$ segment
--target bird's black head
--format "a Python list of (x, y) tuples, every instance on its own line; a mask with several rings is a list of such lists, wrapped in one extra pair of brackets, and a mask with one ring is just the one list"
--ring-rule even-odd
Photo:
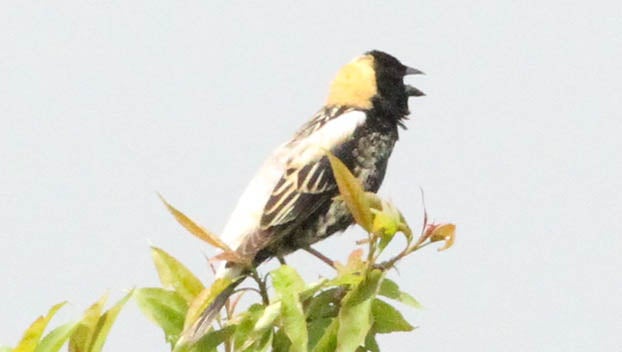
[(339, 71), (331, 85), (327, 106), (346, 106), (373, 111), (383, 116), (390, 117), (398, 122), (408, 115), (408, 97), (413, 96), (419, 96), (424, 95), (420, 90), (404, 83), (404, 76), (411, 74), (422, 74), (422, 72), (404, 65), (394, 57), (381, 51), (374, 50), (366, 53), (346, 65)]
[(400, 119), (409, 114), (408, 107), (408, 98), (411, 96), (421, 96), (425, 94), (413, 86), (404, 84), (404, 76), (411, 74), (420, 74), (424, 73), (418, 70), (404, 65), (394, 57), (382, 51), (374, 50), (366, 53), (374, 58), (374, 65), (376, 76), (376, 82), (378, 93), (372, 100), (375, 109), (382, 113), (394, 116)]

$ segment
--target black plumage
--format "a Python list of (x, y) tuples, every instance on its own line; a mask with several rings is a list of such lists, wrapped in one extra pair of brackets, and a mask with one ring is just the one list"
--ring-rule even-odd
[[(283, 256), (299, 249), (305, 248), (337, 232), (344, 230), (354, 222), (345, 204), (337, 198), (338, 189), (325, 153), (329, 150), (342, 161), (362, 183), (366, 191), (376, 192), (383, 181), (390, 155), (398, 138), (398, 126), (402, 126), (409, 113), (408, 97), (423, 95), (418, 89), (403, 83), (404, 75), (422, 73), (404, 65), (391, 55), (375, 50), (367, 53), (343, 67), (333, 82), (326, 105), (285, 144), (277, 149), (262, 168), (243, 195), (224, 232), (223, 237), (234, 249), (257, 265), (274, 256)], [(217, 277), (229, 277), (234, 283), (221, 294), (202, 315), (185, 337), (189, 341), (194, 341), (204, 334), (235, 286), (242, 280), (247, 269), (235, 263), (226, 263), (219, 271)]]

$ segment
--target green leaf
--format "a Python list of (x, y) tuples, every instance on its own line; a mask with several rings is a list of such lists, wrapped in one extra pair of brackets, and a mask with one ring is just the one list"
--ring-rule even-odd
[(379, 270), (372, 270), (361, 283), (346, 295), (342, 302), (342, 307), (338, 316), (339, 328), (337, 338), (337, 347), (336, 351), (340, 352), (353, 351), (359, 346), (363, 344), (368, 333), (372, 325), (372, 316), (371, 312), (372, 302), (380, 286), (384, 274)]
[(216, 280), (212, 285), (202, 290), (200, 294), (196, 296), (189, 306), (187, 312), (184, 324), (184, 331), (181, 335), (193, 333), (191, 327), (195, 324), (204, 310), (213, 302), (216, 297), (226, 289), (227, 289), (232, 282), (232, 280), (227, 278), (222, 278)]
[(87, 352), (90, 345), (97, 322), (102, 314), (103, 308), (109, 295), (105, 294), (99, 300), (94, 303), (84, 312), (82, 320), (78, 322), (77, 326), (70, 337), (69, 344), (69, 352)]
[(92, 341), (89, 347), (88, 352), (100, 352), (104, 345), (111, 328), (121, 310), (125, 304), (133, 294), (133, 289), (121, 299), (112, 307), (103, 314), (98, 320), (97, 324), (93, 333)]
[[(221, 344), (232, 336), (236, 329), (236, 325), (229, 325), (219, 330), (211, 331), (197, 341), (194, 345), (189, 347), (189, 351), (195, 352), (199, 352), (216, 351), (216, 347)], [(177, 351), (177, 349), (174, 350)]]
[(134, 297), (137, 304), (144, 315), (163, 329), (166, 341), (174, 346), (182, 331), (186, 314), (188, 307), (186, 302), (182, 296), (177, 292), (168, 290), (161, 288), (143, 288), (135, 290)]
[(380, 238), (377, 254), (378, 255), (383, 252), (383, 251), (392, 240), (397, 232), (402, 232), (406, 238), (408, 246), (412, 240), (412, 232), (409, 227), (400, 211), (390, 202), (377, 197), (374, 193), (367, 192), (368, 201), (373, 204), (371, 211), (373, 215), (373, 233)]
[(380, 350), (375, 337), (375, 333), (372, 328), (372, 330), (368, 334), (365, 339), (365, 342), (364, 347), (366, 351), (373, 352), (380, 352)]
[(303, 352), (307, 350), (308, 336), (304, 313), (300, 302), (297, 298), (296, 294), (282, 295), (282, 301), (281, 320), (284, 331), (290, 340), (292, 344), (290, 351), (297, 352)]
[(399, 227), (399, 222), (400, 218), (399, 213), (393, 206), (390, 206), (385, 209), (384, 207), (382, 211), (375, 211), (373, 225), (373, 229), (374, 233), (380, 233), (385, 236), (389, 236), (391, 237), (398, 231)]
[(237, 327), (233, 337), (234, 341), (234, 350), (237, 351), (247, 348), (258, 340), (259, 336), (256, 336), (252, 333), (257, 322), (264, 312), (265, 306), (258, 304), (252, 304), (247, 311), (242, 314), (242, 319)]
[(161, 282), (163, 287), (175, 290), (179, 295), (185, 299), (188, 304), (204, 289), (204, 286), (198, 278), (185, 266), (175, 258), (163, 250), (157, 247), (152, 247), (152, 256)]
[(413, 297), (409, 294), (400, 290), (398, 285), (393, 281), (389, 279), (383, 279), (380, 289), (378, 293), (379, 295), (393, 299), (405, 304), (411, 306), (415, 308), (422, 308), (422, 305)]
[[(360, 273), (364, 271), (367, 267), (367, 265), (363, 259), (363, 248), (359, 248), (352, 251), (348, 257), (346, 265), (342, 265), (340, 262), (335, 262), (335, 267), (339, 275), (336, 279), (338, 280), (346, 274), (352, 274), (357, 275), (361, 277)], [(355, 283), (361, 282), (360, 280)]]
[[(266, 344), (270, 345), (272, 341), (272, 330), (274, 321), (279, 317), (281, 310), (281, 301), (269, 305), (263, 309), (255, 321), (253, 329), (247, 334), (245, 343), (240, 348), (240, 350), (246, 350), (252, 346), (254, 347), (251, 351), (266, 349)], [(269, 337), (265, 334), (268, 332), (271, 333)]]
[(327, 156), (331, 166), (335, 180), (338, 186), (341, 195), (357, 223), (361, 226), (368, 232), (372, 232), (372, 214), (362, 185), (358, 179), (353, 175), (344, 163), (331, 153), (327, 151)]
[(374, 233), (379, 235), (380, 241), (378, 247), (378, 255), (383, 252), (383, 251), (391, 241), (395, 235), (398, 230), (398, 224), (395, 219), (391, 217), (391, 214), (384, 211), (374, 214), (373, 229)]
[[(309, 345), (309, 350), (313, 350), (327, 332), (328, 327), (337, 319), (331, 318), (319, 318), (312, 320), (308, 323)], [(336, 342), (336, 330), (334, 333), (335, 337)]]
[(265, 332), (264, 333), (259, 340), (254, 343), (253, 345), (243, 351), (254, 352), (263, 352), (268, 351), (272, 344), (274, 334), (273, 334), (272, 330), (269, 330)]
[(273, 327), (273, 323), (277, 319), (281, 312), (281, 308), (282, 302), (278, 301), (267, 306), (264, 310), (262, 315), (258, 319), (253, 329), (254, 333), (262, 333), (269, 329)]
[(406, 239), (408, 245), (412, 242), (413, 236), (412, 232), (402, 213), (390, 202), (381, 198), (376, 194), (372, 192), (365, 192), (365, 194), (373, 216), (373, 233), (380, 235), (381, 239), (379, 246), (380, 252), (383, 250), (397, 232), (402, 232)]
[(305, 289), (305, 283), (298, 273), (293, 269), (286, 265), (282, 265), (271, 273), (275, 291), (281, 296), (281, 322), (283, 330), (290, 340), (291, 344), (290, 350), (294, 352), (302, 352), (307, 351), (308, 335), (304, 312), (299, 297), (299, 292)]
[(275, 334), (273, 339), (272, 346), (272, 352), (288, 352), (290, 348), (291, 344), (291, 343), (289, 339), (285, 334), (282, 329), (279, 329)]
[(314, 346), (310, 346), (310, 349), (314, 352), (318, 352), (335, 351), (337, 347), (337, 338), (339, 327), (339, 319), (330, 319), (332, 320), (329, 325), (325, 328), (323, 333), (321, 337)]
[(299, 294), (301, 301), (302, 301), (306, 300), (314, 295), (319, 291), (325, 288), (328, 284), (328, 280), (327, 279), (323, 279), (319, 281), (306, 286), (307, 287), (299, 293)]
[(347, 273), (341, 273), (335, 278), (327, 282), (326, 286), (358, 286), (363, 279), (362, 273), (358, 272), (349, 272)]
[(389, 333), (399, 331), (411, 331), (415, 328), (407, 322), (399, 311), (384, 301), (378, 299), (374, 299), (372, 305), (372, 312), (374, 319), (374, 330), (378, 333)]
[(323, 291), (316, 296), (308, 300), (309, 301), (305, 308), (305, 313), (308, 320), (313, 320), (323, 318), (329, 318), (336, 317), (339, 307), (339, 303), (343, 297), (344, 288), (336, 287)]
[(287, 293), (299, 293), (305, 289), (305, 282), (297, 272), (291, 267), (287, 265), (281, 265), (280, 267), (272, 271), (270, 274), (272, 278), (274, 287), (278, 294)]
[(51, 307), (48, 312), (47, 315), (38, 317), (30, 326), (24, 333), (22, 338), (18, 344), (13, 350), (15, 352), (33, 352), (40, 340), (47, 325), (52, 318), (56, 313), (66, 302), (61, 302)]
[(60, 350), (65, 343), (69, 338), (72, 333), (79, 323), (77, 322), (71, 322), (60, 326), (56, 328), (46, 335), (36, 347), (35, 352), (55, 352)]
[[(206, 325), (202, 325), (201, 316), (221, 293), (225, 296), (227, 296), (232, 292), (234, 288), (232, 280), (228, 278), (222, 278), (217, 280), (210, 286), (205, 288), (190, 304), (187, 310), (181, 335), (178, 340), (179, 345), (180, 344), (194, 343), (197, 339), (199, 339), (209, 330), (210, 326)], [(227, 293), (224, 292), (228, 289)]]

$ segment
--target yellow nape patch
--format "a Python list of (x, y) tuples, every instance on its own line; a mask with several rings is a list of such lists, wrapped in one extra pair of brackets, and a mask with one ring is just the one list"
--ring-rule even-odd
[(363, 109), (372, 109), (372, 99), (377, 93), (376, 77), (374, 69), (374, 58), (370, 55), (364, 55), (342, 67), (331, 84), (327, 101), (327, 106), (345, 106)]

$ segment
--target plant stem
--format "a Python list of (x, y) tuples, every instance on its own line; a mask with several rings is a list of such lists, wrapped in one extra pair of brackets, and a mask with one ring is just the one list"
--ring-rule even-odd
[(421, 244), (407, 248), (403, 250), (398, 254), (394, 257), (388, 260), (377, 265), (377, 267), (384, 269), (387, 269), (392, 267), (396, 264), (395, 263), (408, 255), (429, 245), (434, 242), (428, 242)]
[(302, 249), (304, 250), (321, 260), (333, 268), (335, 268), (335, 266), (334, 261), (329, 258), (320, 252), (310, 247), (306, 247)]
[(261, 295), (264, 305), (269, 305), (270, 302), (265, 281), (260, 278), (255, 268), (254, 268), (250, 270), (250, 277), (252, 277), (257, 283), (259, 288), (259, 292)]

